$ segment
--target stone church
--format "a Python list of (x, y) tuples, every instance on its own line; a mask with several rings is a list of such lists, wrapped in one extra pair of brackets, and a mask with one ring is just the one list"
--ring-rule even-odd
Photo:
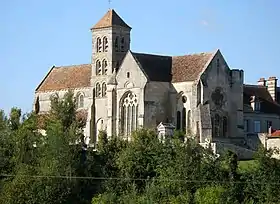
[(205, 52), (180, 56), (165, 56), (135, 52), (130, 49), (131, 41), (130, 33), (132, 28), (111, 8), (91, 29), (92, 35), (92, 44), (91, 63), (78, 65), (52, 67), (35, 91), (34, 110), (40, 114), (48, 113), (50, 106), (50, 97), (56, 93), (61, 97), (70, 89), (74, 91), (77, 101), (78, 111), (82, 112), (87, 121), (84, 131), (88, 143), (92, 144), (98, 142), (98, 130), (107, 130), (108, 136), (120, 135), (129, 139), (132, 131), (140, 127), (156, 128), (159, 123), (171, 123), (178, 129), (185, 131), (196, 138), (198, 142), (212, 141), (229, 138), (244, 138), (243, 111), (243, 70), (233, 69), (229, 67), (220, 50), (216, 50), (212, 52)]

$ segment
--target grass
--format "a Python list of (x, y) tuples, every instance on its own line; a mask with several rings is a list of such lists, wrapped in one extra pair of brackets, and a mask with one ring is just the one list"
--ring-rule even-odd
[(251, 172), (255, 170), (258, 166), (258, 162), (255, 160), (248, 160), (244, 161), (239, 161), (238, 164), (238, 171), (241, 173)]

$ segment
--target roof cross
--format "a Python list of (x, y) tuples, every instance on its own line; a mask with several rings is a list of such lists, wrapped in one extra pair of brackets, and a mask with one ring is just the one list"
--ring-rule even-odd
[(112, 9), (110, 8), (111, 6), (112, 0), (108, 0), (109, 5), (109, 9)]

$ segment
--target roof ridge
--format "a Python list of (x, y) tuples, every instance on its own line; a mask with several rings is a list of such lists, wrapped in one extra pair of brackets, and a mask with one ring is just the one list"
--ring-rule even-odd
[(187, 56), (200, 55), (209, 54), (210, 55), (216, 52), (217, 51), (213, 51), (211, 52), (204, 52), (194, 53), (190, 53), (182, 55), (175, 55), (171, 57), (182, 57)]
[(152, 56), (163, 57), (171, 57), (173, 56), (166, 55), (162, 55), (151, 53), (144, 53), (132, 52), (131, 50), (132, 54), (136, 54), (137, 56), (137, 54), (142, 55)]
[(266, 88), (266, 86), (259, 85), (255, 84), (243, 84), (243, 86), (250, 87), (262, 88)]
[(56, 66), (54, 64), (54, 68), (58, 69), (63, 68), (77, 67), (80, 66), (91, 65), (91, 63), (86, 63), (88, 64), (84, 63), (86, 64), (76, 64), (70, 65)]

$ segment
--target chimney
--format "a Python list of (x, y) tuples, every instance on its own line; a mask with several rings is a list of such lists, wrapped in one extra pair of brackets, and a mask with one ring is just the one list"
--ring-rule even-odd
[(269, 79), (267, 81), (267, 89), (271, 96), (274, 101), (276, 101), (277, 97), (276, 99), (277, 95), (276, 97), (277, 91), (277, 78), (275, 77), (269, 77)]
[(258, 81), (258, 85), (261, 86), (266, 86), (266, 82), (265, 78), (260, 78)]

